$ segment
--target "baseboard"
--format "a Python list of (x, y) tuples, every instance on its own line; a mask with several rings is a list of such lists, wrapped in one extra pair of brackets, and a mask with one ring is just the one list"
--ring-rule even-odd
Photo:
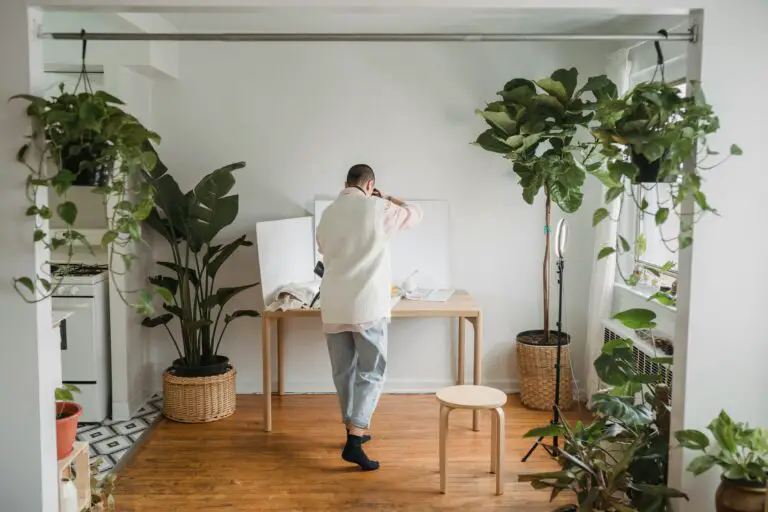
[(112, 411), (111, 416), (113, 420), (120, 421), (126, 421), (132, 418), (135, 413), (146, 403), (153, 394), (152, 392), (142, 390), (138, 393), (137, 393), (127, 401), (112, 401)]

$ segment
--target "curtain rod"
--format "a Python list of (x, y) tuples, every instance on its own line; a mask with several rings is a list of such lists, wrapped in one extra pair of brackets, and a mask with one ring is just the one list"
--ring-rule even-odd
[[(92, 41), (210, 41), (233, 42), (408, 42), (506, 42), (539, 41), (662, 41), (695, 42), (695, 29), (685, 33), (671, 33), (666, 37), (658, 33), (648, 34), (557, 34), (535, 33), (528, 34), (502, 33), (327, 33), (95, 33), (85, 33), (85, 39)], [(40, 38), (58, 40), (82, 40), (81, 33), (52, 32), (39, 34)]]

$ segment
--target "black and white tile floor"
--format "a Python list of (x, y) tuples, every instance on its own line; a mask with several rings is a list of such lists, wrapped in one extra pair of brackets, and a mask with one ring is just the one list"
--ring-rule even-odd
[(101, 457), (103, 461), (99, 468), (97, 478), (106, 474), (115, 469), (120, 461), (149, 430), (153, 423), (161, 417), (163, 408), (162, 395), (158, 393), (152, 396), (148, 402), (138, 411), (134, 417), (126, 421), (115, 421), (108, 419), (101, 424), (80, 425), (78, 428), (77, 439), (89, 443), (91, 462)]

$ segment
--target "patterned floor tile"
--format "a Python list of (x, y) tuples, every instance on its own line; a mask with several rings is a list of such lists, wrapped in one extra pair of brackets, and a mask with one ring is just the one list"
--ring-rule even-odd
[(149, 425), (143, 419), (139, 418), (135, 418), (130, 420), (113, 424), (111, 427), (117, 434), (125, 436), (138, 431), (146, 429)]
[(93, 446), (99, 455), (109, 455), (118, 451), (129, 448), (133, 443), (130, 439), (124, 436), (116, 436), (97, 443)]

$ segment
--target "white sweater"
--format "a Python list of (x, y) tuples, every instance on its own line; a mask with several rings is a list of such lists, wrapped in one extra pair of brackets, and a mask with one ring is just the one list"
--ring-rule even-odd
[(358, 192), (341, 195), (325, 209), (317, 228), (317, 241), (323, 257), (325, 270), (321, 286), (321, 308), (322, 319), (325, 324), (361, 324), (389, 317), (391, 313), (391, 268), (389, 250), (389, 236), (385, 228), (384, 208), (387, 202)]

